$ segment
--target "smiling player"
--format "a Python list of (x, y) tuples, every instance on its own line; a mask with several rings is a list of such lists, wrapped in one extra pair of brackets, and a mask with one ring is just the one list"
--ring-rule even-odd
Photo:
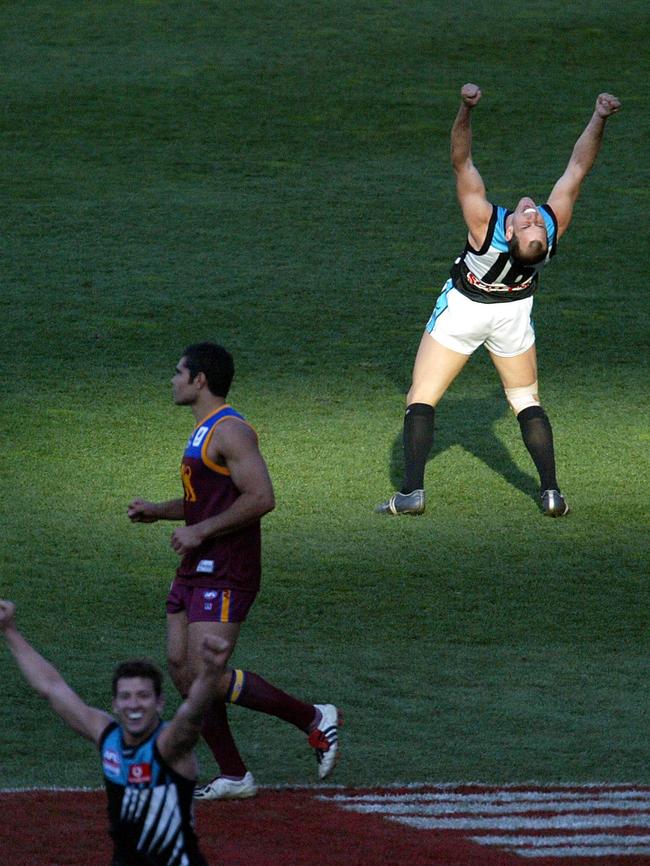
[(112, 707), (114, 716), (86, 704), (67, 684), (56, 669), (38, 653), (16, 628), (15, 604), (0, 599), (0, 630), (22, 674), (32, 688), (48, 701), (53, 711), (74, 731), (97, 745), (100, 751), (107, 794), (110, 832), (115, 846), (111, 866), (134, 866), (145, 863), (149, 866), (207, 866), (207, 862), (199, 850), (193, 826), (192, 802), (198, 767), (193, 749), (199, 737), (203, 713), (214, 699), (227, 658), (227, 644), (215, 635), (204, 635), (202, 647), (202, 667), (185, 700), (169, 723), (160, 720), (164, 704), (161, 670), (147, 660), (135, 659), (121, 663), (114, 672), (112, 684)]
[(461, 104), (451, 131), (451, 159), (456, 178), (457, 195), (468, 231), (466, 246), (454, 263), (422, 337), (414, 366), (412, 384), (408, 393), (403, 432), (405, 471), (402, 489), (375, 509), (383, 514), (421, 514), (425, 511), (424, 468), (433, 441), (435, 407), (475, 350), (484, 343), (500, 376), (507, 400), (519, 422), (522, 437), (539, 474), (542, 513), (556, 518), (567, 514), (570, 508), (560, 491), (556, 476), (552, 428), (539, 399), (535, 337), (531, 319), (534, 292), (537, 288), (539, 271), (555, 254), (558, 241), (569, 226), (582, 183), (598, 156), (607, 118), (619, 110), (620, 101), (608, 93), (599, 94), (592, 117), (576, 143), (566, 169), (556, 183), (546, 203), (538, 205), (530, 196), (523, 197), (512, 211), (489, 202), (482, 179), (472, 160), (471, 112), (481, 99), (481, 90), (475, 84), (466, 84), (461, 91)]

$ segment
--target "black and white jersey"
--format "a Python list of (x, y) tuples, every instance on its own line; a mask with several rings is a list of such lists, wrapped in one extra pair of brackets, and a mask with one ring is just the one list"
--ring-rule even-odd
[(538, 207), (545, 221), (548, 240), (548, 249), (545, 259), (534, 265), (523, 265), (515, 261), (510, 254), (508, 242), (505, 237), (506, 219), (513, 212), (503, 207), (494, 205), (486, 236), (481, 248), (476, 250), (467, 242), (465, 248), (452, 266), (451, 275), (454, 287), (472, 300), (484, 303), (499, 303), (522, 299), (531, 296), (537, 288), (539, 271), (555, 255), (557, 244), (557, 220), (548, 203)]
[(192, 807), (195, 782), (180, 776), (166, 764), (157, 750), (156, 740), (165, 724), (160, 725), (145, 742), (134, 748), (124, 745), (121, 727), (113, 721), (103, 734), (99, 745), (108, 800), (110, 831), (114, 844), (113, 866), (209, 866), (200, 852), (194, 830)]

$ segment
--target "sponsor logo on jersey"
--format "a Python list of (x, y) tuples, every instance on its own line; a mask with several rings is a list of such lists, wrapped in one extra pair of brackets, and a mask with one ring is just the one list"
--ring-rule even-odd
[(486, 283), (472, 273), (468, 269), (467, 276), (467, 281), (472, 285), (486, 292), (498, 292), (513, 291), (513, 287), (519, 290), (527, 289), (533, 282), (534, 276), (529, 277), (522, 283), (523, 275), (519, 275), (515, 278), (515, 282), (519, 283), (516, 287), (510, 286), (503, 283), (496, 282), (492, 283)]
[(151, 764), (147, 763), (142, 763), (138, 764), (133, 764), (129, 766), (128, 779), (128, 784), (133, 784), (150, 783), (152, 778)]
[(203, 593), (205, 601), (211, 600), (215, 600), (218, 596), (218, 591), (214, 590), (207, 590)]
[(106, 773), (114, 775), (120, 772), (120, 759), (118, 754), (113, 749), (106, 749), (103, 754), (103, 766)]
[(198, 564), (196, 569), (197, 573), (213, 573), (214, 569), (214, 560), (200, 560)]

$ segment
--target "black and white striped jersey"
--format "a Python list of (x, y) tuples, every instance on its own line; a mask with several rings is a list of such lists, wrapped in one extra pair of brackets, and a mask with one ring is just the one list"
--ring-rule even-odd
[(164, 726), (163, 722), (146, 741), (133, 749), (124, 745), (121, 726), (114, 722), (106, 728), (99, 745), (108, 800), (110, 831), (114, 844), (113, 866), (209, 866), (199, 850), (193, 826), (193, 803), (194, 781), (184, 778), (167, 766), (157, 749), (156, 740)]
[(485, 240), (481, 248), (476, 250), (467, 242), (465, 248), (452, 266), (451, 275), (454, 287), (472, 300), (484, 303), (499, 303), (522, 299), (531, 296), (537, 288), (539, 271), (555, 255), (557, 244), (557, 220), (548, 203), (538, 207), (545, 221), (548, 240), (548, 249), (545, 259), (534, 265), (523, 265), (515, 261), (510, 254), (508, 242), (505, 237), (506, 219), (513, 212), (503, 207), (494, 205)]

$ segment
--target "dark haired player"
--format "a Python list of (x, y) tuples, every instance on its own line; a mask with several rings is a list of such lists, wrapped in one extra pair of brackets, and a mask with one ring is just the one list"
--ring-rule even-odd
[(115, 846), (111, 866), (208, 866), (199, 850), (193, 824), (192, 799), (198, 768), (193, 749), (200, 735), (201, 719), (206, 708), (214, 699), (227, 658), (227, 644), (216, 636), (205, 635), (201, 647), (202, 667), (185, 700), (169, 723), (160, 721), (164, 703), (161, 671), (148, 660), (134, 659), (122, 663), (115, 670), (112, 683), (112, 707), (115, 718), (102, 710), (87, 705), (67, 684), (56, 669), (38, 653), (16, 628), (15, 604), (0, 599), (0, 630), (22, 674), (32, 688), (49, 702), (52, 709), (74, 731), (97, 745), (100, 751), (107, 795), (110, 832)]
[[(599, 152), (607, 118), (620, 109), (619, 99), (607, 93), (599, 94), (592, 117), (574, 147), (565, 171), (556, 183), (546, 204), (538, 205), (529, 196), (521, 199), (513, 211), (494, 205), (487, 199), (484, 183), (472, 160), (471, 112), (481, 99), (481, 91), (475, 84), (466, 84), (461, 91), (461, 104), (451, 131), (451, 160), (455, 173), (458, 198), (468, 231), (467, 245), (456, 260), (424, 332), (415, 361), (412, 384), (407, 396), (403, 435), (405, 474), (402, 489), (375, 510), (387, 514), (422, 514), (425, 509), (424, 474), (427, 457), (433, 442), (435, 407), (474, 351), (484, 343), (500, 376), (507, 400), (519, 422), (522, 437), (540, 476), (542, 513), (555, 518), (568, 514), (569, 507), (557, 483), (552, 428), (539, 399), (535, 336), (530, 316), (540, 268), (555, 254), (557, 243), (568, 227), (582, 183)], [(534, 134), (529, 130), (529, 140), (534, 142)]]
[[(243, 417), (225, 401), (235, 371), (231, 355), (222, 347), (210, 342), (186, 347), (172, 380), (174, 403), (191, 407), (196, 423), (187, 443), (180, 470), (184, 497), (158, 503), (135, 499), (127, 509), (131, 521), (185, 520), (185, 525), (174, 529), (170, 544), (181, 558), (167, 601), (169, 675), (183, 696), (201, 669), (200, 647), (205, 634), (215, 634), (228, 643), (229, 655), (234, 649), (242, 626), (259, 590), (261, 573), (261, 517), (274, 508), (274, 493), (266, 464), (259, 450), (257, 435)], [(220, 768), (221, 775), (196, 790), (198, 799), (233, 799), (254, 796), (258, 788), (241, 757), (228, 726), (226, 703), (236, 704), (279, 717), (306, 733), (317, 758), (320, 779), (330, 774), (337, 759), (339, 714), (335, 705), (305, 703), (271, 685), (256, 673), (228, 667), (222, 679), (219, 697), (206, 713), (202, 733)]]

